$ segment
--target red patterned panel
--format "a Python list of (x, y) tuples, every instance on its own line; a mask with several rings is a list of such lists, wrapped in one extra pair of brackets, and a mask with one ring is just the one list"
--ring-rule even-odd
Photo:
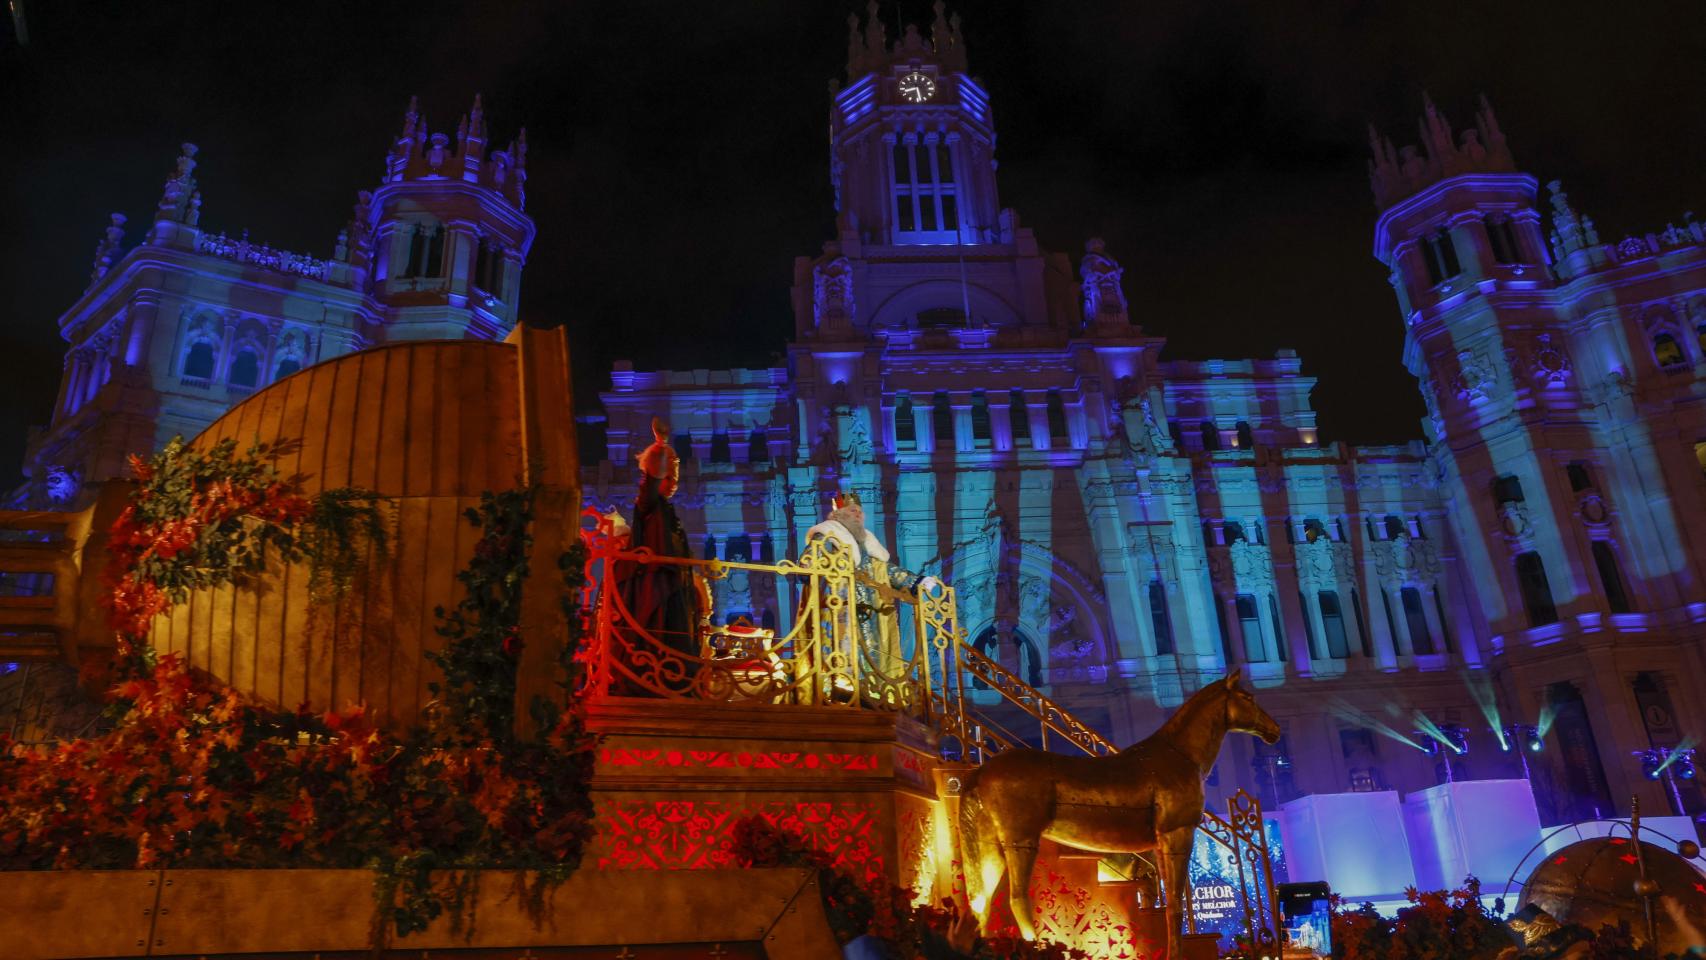
[(835, 866), (872, 881), (886, 876), (880, 842), (878, 805), (870, 801), (836, 801), (814, 802), (771, 801), (745, 804), (711, 800), (645, 800), (605, 799), (597, 802), (598, 833), (591, 854), (599, 869), (631, 869), (654, 870), (731, 868), (738, 866), (732, 855), (732, 826), (743, 817), (758, 815), (777, 828), (800, 838), (813, 849), (833, 854)]
[(650, 767), (676, 769), (695, 768), (746, 768), (759, 770), (782, 769), (816, 769), (851, 772), (878, 770), (878, 757), (873, 753), (857, 753), (852, 754), (774, 751), (747, 752), (741, 751), (604, 748), (599, 751), (599, 765), (611, 767)]

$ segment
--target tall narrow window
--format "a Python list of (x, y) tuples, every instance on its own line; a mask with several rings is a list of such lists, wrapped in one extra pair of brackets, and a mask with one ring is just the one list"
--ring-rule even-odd
[(677, 456), (682, 463), (694, 460), (691, 431), (682, 431), (674, 434), (672, 444)]
[(1166, 588), (1164, 583), (1158, 579), (1152, 579), (1149, 584), (1148, 595), (1157, 655), (1165, 655), (1174, 653), (1174, 646)]
[(954, 417), (948, 394), (944, 392), (939, 392), (934, 395), (931, 410), (934, 450), (940, 452), (955, 451), (957, 447)]
[(1373, 659), (1374, 653), (1372, 639), (1367, 627), (1366, 616), (1360, 594), (1353, 587), (1350, 593), (1351, 604), (1356, 626), (1360, 640), (1362, 656)]
[(1349, 657), (1349, 647), (1339, 597), (1336, 591), (1319, 591), (1318, 599), (1324, 630), (1328, 656), (1337, 659), (1343, 659)]
[(410, 229), (407, 262), (398, 276), (404, 278), (412, 278), (420, 276), (425, 262), (429, 239), (428, 232), (430, 227), (426, 224), (415, 224)]
[(956, 240), (959, 227), (951, 144), (939, 141), (934, 143), (897, 142), (892, 151), (895, 205), (895, 231), (903, 242), (926, 243), (950, 243)]
[(242, 348), (231, 362), (227, 377), (227, 384), (241, 388), (253, 388), (257, 385), (259, 377), (259, 357), (255, 351)]
[(752, 427), (752, 436), (746, 437), (746, 458), (749, 463), (770, 463), (770, 442), (764, 435), (764, 427)]
[(1051, 445), (1064, 445), (1067, 441), (1069, 436), (1065, 410), (1062, 396), (1058, 390), (1050, 390), (1047, 395), (1047, 420)]
[(186, 378), (207, 380), (213, 376), (215, 364), (214, 346), (204, 340), (192, 345), (186, 356), (182, 375)]
[(733, 461), (729, 436), (726, 431), (714, 431), (712, 435), (709, 456), (710, 463), (729, 463)]
[(1277, 595), (1269, 592), (1268, 597), (1270, 612), (1270, 617), (1278, 646), (1279, 658), (1283, 661), (1288, 655), (1288, 644), (1284, 620), (1277, 602)]
[(1414, 654), (1419, 655), (1433, 655), (1436, 651), (1432, 635), (1426, 617), (1419, 590), (1414, 587), (1402, 587), (1400, 593), (1401, 603), (1409, 632)]
[(1237, 446), (1241, 449), (1251, 449), (1254, 445), (1253, 432), (1248, 422), (1240, 421), (1235, 425)]
[(972, 398), (970, 417), (972, 436), (974, 447), (983, 448), (990, 446), (992, 440), (990, 416), (986, 394), (982, 391), (974, 391)]
[(917, 426), (912, 402), (909, 395), (904, 394), (897, 397), (894, 410), (895, 424), (895, 438), (896, 448), (902, 450), (916, 449)]
[(1215, 451), (1220, 449), (1220, 436), (1216, 424), (1211, 420), (1204, 420), (1200, 425), (1199, 429), (1203, 451)]
[(1237, 662), (1234, 656), (1226, 615), (1225, 604), (1220, 595), (1214, 593), (1211, 588), (1209, 595), (1210, 604), (1215, 611), (1217, 628), (1222, 649), (1225, 666), (1229, 669)]
[(1031, 446), (1032, 441), (1028, 410), (1024, 392), (1020, 390), (1012, 390), (1009, 400), (1009, 426), (1015, 448)]
[(445, 236), (445, 232), (442, 227), (434, 226), (429, 235), (426, 256), (426, 262), (423, 276), (431, 278), (441, 277), (443, 273), (443, 259)]
[(1395, 652), (1400, 656), (1409, 655), (1411, 651), (1405, 647), (1405, 643), (1401, 634), (1397, 631), (1395, 618), (1390, 602), (1388, 590), (1382, 589), (1380, 591), (1384, 613), (1388, 624), (1389, 634), (1393, 639)]
[(1261, 630), (1257, 602), (1253, 595), (1241, 594), (1234, 599), (1243, 639), (1246, 662), (1265, 662), (1269, 660)]
[(1446, 614), (1441, 593), (1437, 587), (1433, 592), (1433, 597), (1442, 633), (1441, 638), (1444, 652), (1449, 653), (1453, 652), (1454, 647), (1450, 621)]
[(1448, 231), (1442, 230), (1437, 233), (1424, 239), (1422, 246), (1431, 285), (1437, 285), (1459, 274), (1461, 270), (1453, 241)]
[(1402, 535), (1405, 531), (1403, 522), (1399, 517), (1392, 515), (1388, 515), (1384, 517), (1383, 523), (1386, 539), (1390, 540), (1395, 539)]
[(1541, 558), (1537, 552), (1520, 553), (1515, 560), (1517, 578), (1531, 627), (1554, 623), (1559, 619)]
[(477, 243), (474, 276), (474, 285), (481, 290), (490, 291), (488, 279), (492, 254), (492, 248), (488, 241), (482, 239)]
[(1508, 218), (1502, 215), (1488, 215), (1483, 220), (1495, 262), (1502, 264), (1512, 264), (1522, 262), (1515, 236)]
[(1621, 576), (1614, 550), (1608, 542), (1601, 540), (1593, 540), (1591, 548), (1594, 559), (1607, 599), (1609, 608), (1612, 613), (1629, 613), (1631, 608)]
[(275, 371), (274, 380), (280, 379), (296, 372), (301, 369), (301, 362), (297, 359), (293, 357), (287, 357), (279, 362)]
[(1312, 659), (1324, 659), (1326, 655), (1322, 649), (1315, 634), (1313, 620), (1305, 594), (1301, 590), (1297, 592), (1307, 644)]

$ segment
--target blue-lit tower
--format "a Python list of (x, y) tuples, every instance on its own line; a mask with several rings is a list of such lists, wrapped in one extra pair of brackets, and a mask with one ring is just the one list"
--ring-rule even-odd
[(1558, 820), (1620, 809), (1632, 793), (1651, 793), (1649, 810), (1668, 802), (1640, 774), (1621, 744), (1676, 737), (1674, 718), (1654, 730), (1652, 718), (1672, 716), (1672, 695), (1698, 700), (1704, 557), (1683, 533), (1706, 505), (1695, 449), (1703, 426), (1697, 400), (1703, 367), (1698, 334), (1685, 317), (1701, 279), (1698, 239), (1672, 227), (1672, 244), (1655, 237), (1601, 245), (1591, 220), (1576, 215), (1557, 183), (1551, 184), (1549, 244), (1535, 177), (1518, 168), (1491, 108), (1483, 100), (1474, 127), (1458, 134), (1430, 100), (1420, 124), (1421, 145), (1398, 149), (1374, 133), (1371, 178), (1380, 213), (1373, 252), (1389, 270), (1405, 325), (1404, 363), (1419, 382), (1429, 413), (1423, 425), (1455, 545), (1462, 555), (1470, 588), (1460, 635), (1481, 640), (1514, 720), (1539, 721), (1560, 749), (1544, 753)]

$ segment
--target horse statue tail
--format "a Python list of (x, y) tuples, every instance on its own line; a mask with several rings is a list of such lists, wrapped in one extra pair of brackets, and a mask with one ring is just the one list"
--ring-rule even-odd
[[(959, 811), (959, 845), (961, 866), (968, 903), (981, 929), (986, 922), (995, 888), (999, 883), (1000, 873), (988, 877), (985, 863), (986, 843), (993, 845), (994, 838), (985, 836), (988, 818), (984, 802), (974, 776), (969, 778), (961, 795)], [(999, 861), (998, 845), (993, 853)]]

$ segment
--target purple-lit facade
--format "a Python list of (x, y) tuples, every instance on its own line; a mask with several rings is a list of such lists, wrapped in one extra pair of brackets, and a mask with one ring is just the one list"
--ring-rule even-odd
[[(838, 211), (835, 237), (793, 267), (794, 338), (781, 367), (643, 372), (618, 362), (604, 399), (604, 447), (583, 449), (587, 502), (628, 511), (652, 415), (670, 420), (684, 464), (679, 512), (706, 555), (771, 559), (795, 555), (836, 489), (853, 489), (899, 564), (953, 581), (969, 639), (1120, 742), (1137, 741), (1200, 684), (1239, 666), (1286, 730), (1278, 747), (1231, 738), (1210, 786), (1211, 803), (1244, 786), (1269, 805), (1311, 795), (1431, 789), (1446, 771), (1417, 727), (1464, 728), (1468, 751), (1451, 765), (1457, 779), (1533, 776), (1541, 821), (1554, 824), (1624, 810), (1635, 793), (1649, 812), (1702, 805), (1693, 780), (1644, 778), (1636, 751), (1677, 745), (1703, 728), (1701, 557), (1685, 531), (1706, 518), (1706, 233), (1696, 224), (1604, 245), (1557, 191), (1543, 211), (1489, 111), (1460, 139), (1429, 104), (1419, 151), (1375, 139), (1376, 257), (1389, 269), (1407, 331), (1404, 359), (1429, 403), (1423, 438), (1399, 447), (1351, 447), (1319, 437), (1303, 361), (1288, 349), (1265, 359), (1171, 360), (1113, 255), (1092, 238), (1077, 258), (1045, 250), (997, 196), (994, 104), (968, 70), (960, 29), (939, 11), (935, 24), (892, 40), (876, 16), (850, 22), (847, 80), (830, 97), (830, 170)], [(524, 212), (525, 142), (489, 151), (478, 102), (457, 136), (430, 135), (412, 105), (378, 188), (362, 197), (327, 261), (203, 232), (190, 152), (180, 163), (140, 244), (126, 250), (122, 222), (100, 244), (90, 288), (59, 322), (71, 348), (53, 424), (30, 441), (28, 503), (74, 505), (80, 483), (119, 474), (122, 454), (195, 432), (249, 392), (301, 366), (391, 339), (500, 336), (512, 326), (533, 225)], [(721, 614), (789, 624), (793, 603), (738, 573), (716, 584)], [(1529, 727), (1543, 746), (1521, 762)]]
[(174, 435), (193, 436), (237, 401), (304, 366), (376, 344), (404, 339), (501, 337), (515, 324), (521, 272), (536, 229), (525, 212), (526, 134), (504, 149), (490, 149), (482, 105), (477, 97), (455, 136), (431, 133), (412, 101), (376, 189), (359, 193), (354, 212), (325, 259), (281, 250), (203, 227), (195, 145), (186, 144), (140, 240), (117, 213), (98, 244), (88, 289), (57, 323), (69, 345), (64, 375), (50, 425), (30, 438), (25, 467), (27, 483), (11, 497), (17, 505), (68, 507), (84, 503), (87, 483), (122, 475), (127, 452), (154, 450)]
[[(619, 363), (604, 398), (608, 459), (586, 470), (589, 501), (622, 508), (632, 496), (632, 463), (657, 413), (673, 422), (686, 476), (678, 503), (708, 556), (766, 558), (792, 555), (836, 488), (857, 490), (900, 563), (952, 579), (969, 637), (1120, 741), (1138, 740), (1188, 691), (1237, 664), (1264, 689), (1263, 701), (1287, 729), (1280, 748), (1230, 739), (1210, 792), (1247, 787), (1268, 803), (1310, 794), (1432, 787), (1444, 764), (1393, 735), (1427, 745), (1417, 711), (1438, 727), (1464, 727), (1469, 751), (1452, 766), (1459, 779), (1522, 776), (1520, 725), (1548, 726), (1530, 760), (1542, 819), (1556, 823), (1624, 809), (1637, 792), (1652, 812), (1668, 808), (1670, 789), (1645, 779), (1630, 752), (1698, 729), (1701, 567), (1679, 532), (1706, 509), (1695, 445), (1706, 433), (1687, 410), (1706, 322), (1680, 302), (1706, 286), (1698, 226), (1614, 249), (1590, 245), (1560, 206), (1561, 252), (1547, 257), (1531, 178), (1508, 170), (1436, 168), (1432, 177), (1383, 162), (1375, 171), (1381, 206), (1376, 255), (1390, 267), (1410, 332), (1406, 360), (1430, 396), (1428, 439), (1397, 447), (1353, 448), (1318, 438), (1309, 377), (1292, 351), (1254, 360), (1166, 361), (1116, 263), (1095, 239), (1077, 260), (1046, 250), (996, 198), (993, 104), (967, 70), (958, 25), (939, 16), (927, 36), (910, 28), (894, 42), (876, 17), (850, 24), (848, 80), (832, 94), (830, 171), (838, 202), (837, 236), (794, 269), (795, 339), (781, 368), (642, 372)], [(1515, 558), (1539, 551), (1555, 592), (1558, 623), (1529, 627)], [(738, 576), (717, 585), (721, 611), (789, 623), (789, 605)], [(1458, 275), (1430, 284), (1416, 244), (1446, 223), (1461, 251)], [(1609, 540), (1625, 582), (1620, 614), (1598, 585), (1593, 540)], [(1470, 235), (1488, 214), (1515, 234), (1510, 266), (1495, 263), (1491, 242)], [(1666, 369), (1654, 361), (1648, 326), (1664, 322), (1687, 359)], [(1526, 500), (1502, 507), (1489, 494), (1495, 476), (1520, 472)], [(1627, 387), (1607, 406), (1611, 369), (1599, 356), (1619, 356)], [(1587, 463), (1591, 484), (1572, 492), (1570, 462)], [(1665, 300), (1662, 322), (1624, 297)], [(1692, 782), (1678, 784), (1688, 809), (1699, 810)], [(1591, 755), (1601, 773), (1575, 773)]]

